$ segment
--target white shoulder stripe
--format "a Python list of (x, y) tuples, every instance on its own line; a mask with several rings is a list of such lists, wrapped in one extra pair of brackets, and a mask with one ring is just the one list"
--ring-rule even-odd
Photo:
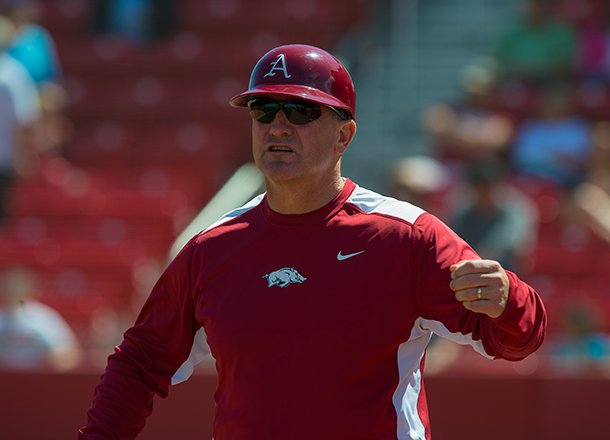
[(204, 360), (211, 353), (207, 341), (207, 337), (205, 331), (202, 326), (195, 335), (189, 356), (183, 364), (176, 370), (171, 379), (171, 385), (175, 385), (189, 379), (194, 371), (195, 366)]
[(412, 204), (389, 197), (381, 195), (377, 193), (358, 186), (357, 185), (347, 202), (355, 205), (368, 214), (376, 213), (389, 215), (414, 223), (421, 214), (426, 211)]
[(233, 210), (225, 214), (213, 223), (204, 229), (202, 232), (205, 232), (216, 227), (237, 217), (245, 213), (260, 204), (265, 194), (260, 194), (245, 204), (240, 207)]
[(480, 340), (474, 340), (472, 337), (472, 333), (464, 334), (458, 332), (456, 333), (451, 332), (444, 324), (439, 321), (425, 319), (423, 318), (418, 318), (418, 324), (421, 328), (434, 333), (455, 343), (462, 345), (470, 345), (479, 354), (488, 359), (493, 359), (494, 357), (489, 355), (485, 350), (483, 344)]

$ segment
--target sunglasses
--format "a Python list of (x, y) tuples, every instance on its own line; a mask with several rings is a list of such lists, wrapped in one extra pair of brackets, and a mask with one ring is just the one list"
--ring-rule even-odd
[[(252, 118), (259, 122), (267, 124), (271, 123), (275, 118), (277, 113), (282, 110), (290, 123), (297, 125), (303, 125), (318, 119), (322, 114), (322, 106), (311, 102), (302, 100), (286, 101), (277, 101), (268, 99), (254, 98), (248, 102), (249, 112)], [(342, 119), (346, 119), (346, 115), (342, 113), (337, 109), (328, 106)]]

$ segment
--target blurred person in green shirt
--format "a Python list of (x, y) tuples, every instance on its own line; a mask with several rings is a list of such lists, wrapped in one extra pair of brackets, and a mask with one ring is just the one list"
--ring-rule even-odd
[(492, 53), (501, 66), (501, 72), (505, 78), (512, 78), (530, 80), (538, 84), (544, 84), (557, 78), (564, 78), (571, 70), (575, 62), (577, 42), (576, 36), (569, 24), (554, 16), (549, 0), (525, 0), (523, 6), (523, 13), (519, 19), (498, 35), (493, 44)]

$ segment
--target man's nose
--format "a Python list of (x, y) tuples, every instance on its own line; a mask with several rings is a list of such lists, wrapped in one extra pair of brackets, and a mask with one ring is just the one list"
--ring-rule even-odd
[(292, 125), (286, 116), (283, 110), (280, 109), (276, 114), (274, 119), (270, 122), (271, 125), (270, 130), (275, 132), (279, 131), (284, 132), (288, 132), (293, 129)]

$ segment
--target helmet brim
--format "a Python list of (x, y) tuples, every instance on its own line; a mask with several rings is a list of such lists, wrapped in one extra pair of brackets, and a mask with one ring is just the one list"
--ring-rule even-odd
[(311, 87), (300, 85), (296, 85), (274, 84), (276, 85), (259, 86), (246, 91), (231, 98), (229, 102), (232, 107), (247, 107), (248, 98), (252, 96), (269, 95), (276, 95), (297, 98), (327, 106), (339, 109), (345, 109), (351, 112), (351, 109), (339, 100), (331, 95)]

